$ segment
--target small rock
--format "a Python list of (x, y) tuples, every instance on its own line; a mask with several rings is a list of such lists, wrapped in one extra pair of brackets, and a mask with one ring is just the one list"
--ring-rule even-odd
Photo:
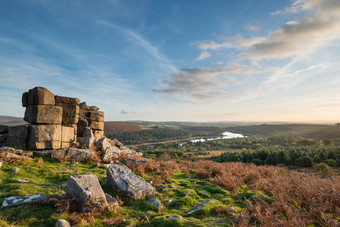
[(172, 219), (177, 219), (182, 220), (182, 217), (178, 215), (176, 216), (166, 216), (166, 218), (171, 220)]
[(0, 169), (3, 165), (3, 162), (1, 158), (0, 161)]
[(164, 190), (166, 187), (165, 185), (158, 185), (156, 188), (156, 190), (160, 192)]
[(67, 187), (67, 183), (63, 183), (62, 185), (61, 183), (61, 187)]
[(155, 196), (156, 195), (152, 195), (150, 199), (147, 200), (147, 202), (158, 207), (159, 206), (161, 206), (160, 202), (159, 202)]
[(119, 205), (118, 201), (113, 197), (110, 195), (106, 193), (105, 194), (106, 200), (110, 206), (114, 207), (112, 208), (117, 208)]
[(34, 152), (34, 155), (40, 157), (51, 157), (52, 156), (52, 152), (53, 152), (55, 151), (50, 151), (46, 150), (48, 151), (38, 151)]
[(103, 165), (107, 170), (109, 168), (110, 164), (103, 164)]
[(92, 166), (94, 167), (100, 167), (100, 163), (97, 163)]
[(149, 222), (149, 218), (145, 215), (144, 214), (143, 219), (147, 222)]
[(172, 204), (173, 201), (172, 200), (168, 200), (164, 202), (167, 206), (168, 205)]
[(58, 219), (56, 223), (55, 222), (55, 227), (71, 227), (70, 223), (67, 221), (63, 219)]
[(224, 222), (222, 220), (216, 219), (212, 219), (215, 221), (219, 224), (223, 224)]
[(71, 165), (75, 166), (75, 165), (79, 163), (77, 162), (72, 162)]
[(16, 181), (23, 183), (29, 183), (31, 181), (27, 180), (21, 179), (16, 179)]
[(13, 167), (12, 169), (16, 175), (18, 172), (19, 174), (20, 168), (16, 167)]
[(36, 203), (45, 204), (49, 203), (49, 198), (47, 195), (43, 194), (35, 194), (37, 195), (23, 196), (12, 196), (5, 199), (2, 204), (2, 207), (7, 207), (25, 203)]
[(194, 209), (186, 213), (188, 215), (190, 215), (199, 210), (201, 210), (208, 204), (213, 201), (215, 200), (213, 199), (209, 199), (211, 200), (202, 201), (200, 205)]
[(237, 210), (233, 207), (232, 206), (227, 208), (232, 212), (237, 212)]
[(31, 157), (32, 158), (34, 154), (32, 153), (34, 152), (27, 152), (22, 155), (26, 157)]

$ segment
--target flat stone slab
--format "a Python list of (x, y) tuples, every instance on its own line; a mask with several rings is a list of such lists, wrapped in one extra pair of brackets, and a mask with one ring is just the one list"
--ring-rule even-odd
[(36, 203), (45, 204), (49, 203), (49, 198), (47, 195), (43, 194), (35, 194), (37, 195), (21, 196), (12, 196), (5, 199), (2, 204), (2, 208), (21, 204), (30, 203)]
[(28, 105), (26, 108), (24, 119), (26, 121), (33, 124), (61, 124), (62, 122), (63, 111), (62, 107), (58, 106), (50, 105)]
[(117, 162), (112, 163), (107, 170), (107, 180), (108, 184), (111, 188), (119, 191), (134, 199), (144, 199), (145, 197), (152, 196), (156, 191), (154, 187), (149, 183), (142, 178), (136, 175), (126, 166), (121, 163), (116, 161)]

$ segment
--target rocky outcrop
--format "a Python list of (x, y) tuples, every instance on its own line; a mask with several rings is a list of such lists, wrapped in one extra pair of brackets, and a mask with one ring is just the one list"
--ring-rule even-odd
[(119, 156), (121, 151), (120, 150), (120, 149), (114, 146), (109, 146), (111, 147), (106, 148), (105, 152), (103, 153), (102, 160), (103, 162), (108, 163), (114, 159), (117, 159)]
[(92, 149), (83, 149), (73, 148), (70, 148), (66, 149), (62, 149), (52, 152), (51, 155), (52, 158), (61, 159), (65, 159), (65, 158), (82, 162), (86, 162), (90, 161), (94, 157), (95, 153)]
[(49, 198), (47, 195), (43, 194), (35, 194), (37, 195), (23, 196), (12, 196), (5, 199), (2, 204), (2, 207), (7, 207), (21, 204), (28, 203), (36, 203), (45, 204), (49, 203)]
[(134, 199), (143, 199), (146, 197), (153, 195), (156, 191), (154, 187), (149, 183), (140, 177), (134, 174), (128, 167), (117, 161), (112, 163), (107, 170), (107, 181), (109, 185), (112, 189), (117, 190), (121, 192)]
[[(8, 136), (4, 134), (7, 128), (0, 126), (0, 144), (6, 141), (9, 146), (38, 150), (45, 149), (54, 149), (52, 150), (73, 147), (78, 140), (81, 148), (92, 148), (96, 141), (104, 138), (104, 113), (100, 111), (98, 107), (94, 106), (88, 107), (86, 103), (80, 103), (80, 99), (61, 96), (55, 96), (52, 92), (45, 88), (41, 87), (36, 87), (22, 94), (22, 106), (26, 107), (24, 119), (31, 125), (10, 127), (8, 130)], [(86, 131), (91, 130), (92, 135)]]
[(94, 209), (98, 209), (98, 211), (103, 211), (107, 209), (109, 205), (107, 201), (104, 193), (96, 176), (94, 175), (86, 174), (84, 175), (74, 175), (69, 177), (67, 184), (67, 190), (66, 194), (72, 198), (76, 199), (79, 205), (77, 208), (78, 211), (83, 212), (90, 212)]

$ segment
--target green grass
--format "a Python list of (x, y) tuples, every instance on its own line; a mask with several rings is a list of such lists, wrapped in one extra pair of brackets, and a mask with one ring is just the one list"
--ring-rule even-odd
[[(270, 196), (261, 192), (249, 190), (246, 186), (239, 189), (235, 194), (214, 184), (208, 179), (202, 179), (198, 178), (195, 171), (191, 171), (187, 176), (181, 170), (177, 170), (172, 178), (166, 180), (166, 189), (155, 195), (164, 207), (160, 213), (157, 207), (146, 202), (146, 200), (140, 200), (136, 201), (123, 196), (108, 187), (106, 183), (106, 169), (102, 167), (93, 167), (93, 163), (80, 163), (74, 166), (67, 162), (63, 164), (51, 159), (44, 159), (43, 164), (37, 164), (37, 158), (26, 163), (6, 163), (0, 170), (0, 203), (2, 203), (6, 197), (20, 195), (28, 195), (42, 193), (49, 195), (52, 198), (60, 199), (60, 195), (65, 193), (66, 188), (60, 185), (66, 183), (70, 175), (90, 173), (96, 175), (104, 183), (102, 187), (104, 191), (114, 196), (120, 196), (124, 204), (120, 206), (115, 214), (109, 212), (106, 216), (109, 219), (118, 217), (126, 220), (119, 225), (126, 226), (130, 225), (135, 226), (141, 225), (141, 221), (145, 214), (149, 218), (150, 222), (145, 223), (145, 226), (230, 226), (237, 219), (234, 217), (241, 215), (242, 208), (246, 207), (245, 203), (245, 199), (251, 199), (260, 196), (264, 196), (270, 200)], [(58, 212), (55, 206), (56, 201), (46, 205), (37, 205), (33, 204), (21, 205), (0, 209), (0, 226), (51, 226), (60, 218), (69, 219), (69, 215)], [(219, 217), (214, 209), (218, 206), (223, 207), (232, 207), (237, 211), (224, 217)], [(208, 204), (203, 210), (187, 215), (188, 212), (202, 203), (200, 202), (214, 198), (214, 201)], [(106, 226), (103, 222), (103, 218), (96, 218), (94, 223), (91, 223), (87, 226)], [(179, 215), (184, 218), (181, 220), (169, 220), (165, 216), (174, 216)], [(22, 170), (16, 175), (12, 169), (14, 166), (18, 167)], [(27, 183), (20, 183), (18, 179), (30, 181)], [(148, 175), (143, 178), (149, 179)], [(76, 168), (77, 174), (73, 172)]]

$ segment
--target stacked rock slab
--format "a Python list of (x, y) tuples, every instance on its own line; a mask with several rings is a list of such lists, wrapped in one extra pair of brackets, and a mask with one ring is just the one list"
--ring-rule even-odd
[(28, 126), (27, 149), (60, 149), (62, 140), (61, 133), (62, 124), (63, 108), (59, 106), (55, 105), (55, 95), (47, 89), (42, 87), (36, 87), (24, 93), (22, 97), (22, 105), (26, 108), (24, 120), (31, 124)]
[[(84, 144), (84, 141), (89, 141), (89, 137), (93, 135), (95, 141), (97, 141), (105, 137), (104, 134), (104, 112), (99, 111), (99, 108), (95, 106), (91, 106), (89, 107), (85, 102), (81, 103), (80, 104), (79, 117), (77, 134), (79, 143)], [(91, 131), (91, 133), (88, 132), (89, 128)]]
[(80, 104), (80, 99), (61, 96), (56, 96), (46, 88), (42, 87), (36, 87), (22, 94), (22, 106), (26, 108), (24, 120), (30, 124), (12, 127), (8, 128), (7, 144), (11, 146), (30, 149), (53, 149), (53, 150), (72, 147), (78, 140), (82, 148), (90, 148), (95, 142), (104, 137), (104, 113), (99, 111), (98, 107), (92, 106), (88, 107), (85, 102)]

